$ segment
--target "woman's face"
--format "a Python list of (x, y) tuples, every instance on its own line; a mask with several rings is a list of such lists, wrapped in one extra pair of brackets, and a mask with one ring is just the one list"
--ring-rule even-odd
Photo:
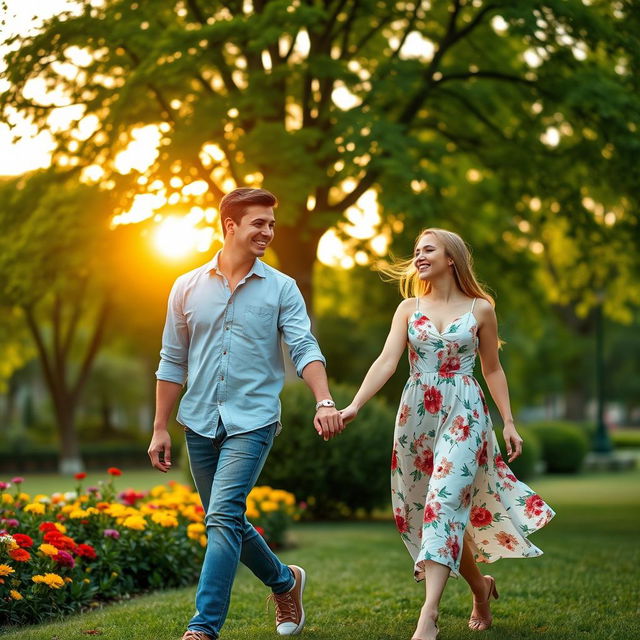
[(444, 247), (435, 235), (431, 233), (426, 233), (420, 237), (415, 247), (414, 258), (414, 264), (421, 280), (430, 280), (449, 272), (453, 262), (446, 254)]

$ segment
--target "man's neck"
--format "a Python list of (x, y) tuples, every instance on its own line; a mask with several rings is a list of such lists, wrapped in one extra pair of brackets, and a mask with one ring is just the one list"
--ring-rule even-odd
[(231, 285), (233, 282), (232, 290), (240, 280), (247, 275), (253, 266), (256, 259), (254, 255), (249, 255), (235, 251), (232, 247), (225, 245), (220, 252), (218, 260), (218, 268), (225, 276)]

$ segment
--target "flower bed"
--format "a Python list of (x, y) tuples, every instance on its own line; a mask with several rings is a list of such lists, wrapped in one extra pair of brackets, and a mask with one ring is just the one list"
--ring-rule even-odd
[[(150, 589), (169, 588), (191, 584), (197, 580), (207, 540), (202, 510), (197, 493), (186, 486), (173, 482), (155, 487), (147, 493), (129, 489), (117, 495), (113, 480), (122, 473), (118, 468), (110, 468), (108, 481), (97, 487), (82, 488), (83, 474), (77, 474), (77, 491), (31, 496), (20, 490), (22, 478), (14, 478), (12, 483), (0, 483), (0, 625), (33, 623), (89, 607), (99, 606), (99, 602)], [(287, 526), (298, 516), (293, 495), (266, 487), (257, 487), (250, 493), (247, 503), (247, 516), (271, 546), (282, 546)]]

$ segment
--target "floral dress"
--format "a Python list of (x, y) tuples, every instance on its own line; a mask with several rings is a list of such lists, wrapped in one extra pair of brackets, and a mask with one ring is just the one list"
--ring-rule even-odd
[(417, 580), (424, 579), (424, 561), (431, 560), (450, 567), (452, 576), (458, 577), (463, 537), (478, 562), (492, 562), (503, 557), (535, 557), (543, 553), (526, 538), (547, 523), (555, 514), (535, 492), (517, 479), (504, 461), (495, 438), (489, 413), (481, 387), (472, 375), (478, 346), (477, 325), (473, 312), (474, 300), (469, 311), (452, 322), (440, 334), (426, 315), (420, 312), (417, 298), (416, 309), (408, 321), (410, 375), (403, 392), (397, 416), (391, 465), (392, 502), (396, 525), (414, 561), (414, 573)]

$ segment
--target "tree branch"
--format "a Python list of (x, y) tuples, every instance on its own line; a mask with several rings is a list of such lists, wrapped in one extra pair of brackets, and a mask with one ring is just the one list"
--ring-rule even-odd
[(535, 86), (537, 82), (529, 80), (520, 76), (510, 74), (503, 72), (487, 70), (481, 70), (474, 72), (473, 71), (458, 73), (453, 73), (443, 77), (438, 80), (433, 81), (433, 85), (439, 85), (454, 80), (477, 78), (488, 78), (515, 83), (524, 84), (531, 86)]

